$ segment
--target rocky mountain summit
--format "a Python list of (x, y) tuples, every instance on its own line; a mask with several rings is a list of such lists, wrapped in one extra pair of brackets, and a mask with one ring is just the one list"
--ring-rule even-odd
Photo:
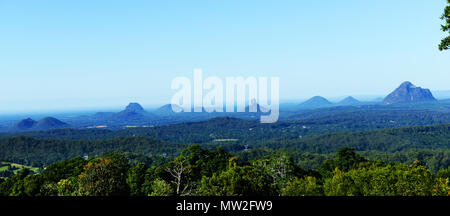
[(432, 101), (436, 101), (436, 100), (429, 89), (425, 89), (414, 85), (410, 82), (409, 83), (408, 81), (403, 83), (383, 100), (382, 104), (386, 105), (404, 103), (428, 102)]

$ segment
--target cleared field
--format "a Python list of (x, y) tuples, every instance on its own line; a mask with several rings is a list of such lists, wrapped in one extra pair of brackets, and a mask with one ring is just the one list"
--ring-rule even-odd
[(39, 170), (39, 168), (28, 166), (23, 165), (14, 163), (6, 162), (0, 162), (0, 172), (4, 171), (8, 169), (8, 165), (10, 165), (13, 170), (14, 174), (15, 174), (21, 170), (23, 168), (27, 168), (31, 170), (32, 171), (37, 173)]

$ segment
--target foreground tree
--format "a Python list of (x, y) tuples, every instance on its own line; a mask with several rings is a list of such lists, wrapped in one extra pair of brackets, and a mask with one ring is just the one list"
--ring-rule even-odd
[(218, 174), (214, 173), (212, 177), (204, 177), (201, 182), (201, 185), (198, 192), (198, 195), (209, 196), (271, 196), (276, 195), (276, 189), (273, 183), (272, 178), (259, 167), (251, 166), (239, 166), (231, 160), (229, 169)]
[(285, 154), (277, 154), (271, 156), (264, 159), (253, 161), (252, 165), (260, 168), (272, 178), (272, 181), (277, 190), (281, 190), (285, 185), (288, 182), (292, 180), (297, 176), (301, 176), (306, 172), (298, 167), (296, 167), (291, 158)]
[(360, 163), (366, 162), (367, 160), (356, 153), (354, 148), (350, 148), (346, 147), (339, 149), (338, 152), (337, 151), (335, 158), (327, 160), (322, 164), (319, 170), (319, 171), (324, 178), (329, 178), (333, 176), (333, 171), (337, 168), (342, 171), (346, 172), (350, 170), (358, 167)]
[(84, 159), (80, 157), (76, 157), (76, 158), (64, 161), (57, 162), (49, 166), (42, 172), (42, 176), (44, 180), (44, 181), (49, 182), (57, 183), (61, 180), (80, 175), (83, 171), (83, 167), (90, 161), (84, 160)]
[(148, 195), (151, 196), (169, 196), (173, 195), (173, 190), (169, 183), (168, 183), (161, 179), (157, 179), (153, 181), (151, 186), (152, 192)]
[(432, 195), (435, 196), (450, 196), (450, 179), (448, 178), (444, 179), (442, 178), (438, 178), (437, 180), (437, 184), (434, 189)]
[(81, 195), (94, 196), (105, 196), (124, 195), (128, 195), (128, 186), (126, 183), (126, 172), (124, 172), (121, 166), (121, 162), (110, 159), (104, 158), (99, 158), (97, 162), (89, 162), (85, 167), (84, 172), (80, 174), (79, 179), (79, 189)]
[(58, 194), (58, 196), (77, 196), (78, 191), (78, 187), (77, 178), (73, 177), (72, 177), (68, 179), (63, 179), (59, 181), (56, 185), (56, 189)]
[(332, 196), (430, 196), (437, 184), (435, 177), (426, 167), (422, 166), (406, 165), (402, 164), (382, 166), (373, 164), (369, 166), (351, 170), (347, 172), (343, 172), (338, 168), (335, 169), (333, 177), (325, 180), (324, 188), (325, 195)]
[[(30, 170), (26, 168), (24, 168), (18, 173), (10, 177), (3, 181), (0, 185), (0, 196), (23, 196), (27, 195), (25, 191), (26, 191), (26, 187), (25, 180), (30, 174)], [(28, 180), (30, 179), (29, 177)]]
[(142, 196), (147, 194), (144, 194), (142, 188), (145, 181), (145, 177), (146, 171), (147, 169), (145, 165), (141, 163), (139, 163), (135, 166), (131, 167), (128, 171), (127, 177), (126, 181), (130, 189), (130, 195), (133, 196)]
[(292, 181), (287, 183), (286, 187), (282, 189), (282, 196), (323, 196), (323, 193), (322, 186), (318, 184), (318, 180), (314, 177), (308, 176), (304, 178), (296, 178)]
[[(445, 24), (443, 25), (441, 25), (441, 30), (450, 34), (450, 5), (448, 7), (447, 5), (442, 16), (441, 17), (442, 20), (445, 20)], [(439, 50), (446, 50), (450, 48), (450, 36), (446, 37), (447, 38), (442, 39), (441, 43), (439, 46)], [(450, 0), (447, 0), (448, 4), (450, 4), (450, 1)]]
[(203, 149), (197, 145), (193, 145), (182, 151), (181, 156), (185, 158), (187, 163), (192, 169), (190, 177), (190, 182), (200, 181), (203, 176), (210, 177), (214, 173), (225, 170), (228, 164), (228, 159), (232, 156), (227, 152), (220, 148), (211, 151)]
[(186, 192), (190, 185), (189, 178), (189, 176), (192, 170), (192, 167), (188, 164), (187, 159), (183, 156), (178, 156), (174, 161), (170, 162), (166, 168), (166, 170), (172, 177), (171, 183), (175, 186), (176, 190), (176, 195), (185, 195)]

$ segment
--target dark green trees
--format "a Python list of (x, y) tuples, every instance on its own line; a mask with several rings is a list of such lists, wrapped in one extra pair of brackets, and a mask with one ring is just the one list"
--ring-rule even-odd
[(271, 179), (273, 186), (279, 191), (290, 181), (297, 177), (303, 176), (306, 172), (302, 169), (294, 164), (291, 158), (285, 154), (279, 153), (263, 159), (257, 160), (252, 162), (252, 165), (263, 170)]
[(80, 157), (76, 157), (76, 158), (64, 161), (57, 162), (52, 164), (45, 169), (42, 173), (42, 175), (45, 181), (48, 181), (56, 183), (60, 181), (61, 179), (65, 179), (74, 176), (78, 176), (83, 171), (83, 167), (88, 163), (88, 161), (83, 159)]
[[(441, 25), (441, 30), (450, 34), (450, 5), (444, 9), (444, 13), (442, 14), (441, 19), (445, 21), (445, 25)], [(447, 37), (443, 39), (442, 39), (441, 43), (439, 46), (439, 50), (446, 50), (450, 48), (450, 36)], [(450, 0), (447, 0), (448, 4), (450, 4)]]
[(142, 189), (143, 186), (145, 182), (145, 177), (146, 171), (147, 169), (145, 165), (141, 163), (139, 163), (135, 166), (131, 167), (128, 171), (128, 173), (126, 181), (130, 189), (130, 195), (133, 196), (141, 196), (146, 195)]
[(286, 187), (282, 188), (281, 195), (284, 196), (322, 196), (323, 194), (323, 189), (319, 182), (316, 178), (311, 176), (308, 176), (304, 178), (296, 178), (296, 179), (292, 181), (287, 183)]
[(36, 196), (40, 195), (40, 189), (43, 181), (42, 176), (33, 174), (29, 169), (24, 168), (18, 173), (4, 180), (0, 181), (0, 196)]
[(232, 156), (220, 148), (218, 149), (209, 151), (201, 148), (197, 145), (193, 145), (182, 151), (181, 155), (171, 162), (165, 165), (160, 177), (171, 184), (176, 195), (192, 195), (198, 191), (196, 189), (201, 183), (202, 178), (206, 177), (210, 177), (214, 174), (226, 169), (228, 163), (228, 159)]
[(206, 177), (202, 179), (199, 191), (200, 191), (199, 195), (208, 196), (267, 196), (276, 195), (274, 186), (271, 177), (258, 167), (250, 166), (237, 166), (236, 164), (232, 164), (228, 170), (215, 174), (211, 177)]
[[(338, 151), (333, 158), (326, 160), (318, 171), (311, 170), (305, 171), (285, 152), (268, 152), (260, 157), (252, 156), (253, 160), (242, 160), (220, 149), (212, 150), (203, 149), (196, 144), (184, 150), (176, 159), (157, 166), (148, 166), (122, 154), (111, 154), (104, 157), (87, 159), (78, 158), (53, 164), (39, 174), (34, 174), (27, 169), (7, 178), (0, 178), (0, 196), (112, 196), (116, 195), (135, 196), (317, 196), (437, 196), (450, 195), (450, 169), (443, 169), (435, 174), (423, 163), (418, 160), (412, 161), (408, 165), (400, 163), (384, 163), (363, 158), (351, 148), (343, 148)], [(419, 154), (415, 159), (421, 159)]]
[(332, 196), (431, 196), (434, 188), (435, 188), (437, 183), (435, 177), (429, 170), (422, 166), (417, 166), (400, 164), (398, 165), (392, 165), (382, 166), (372, 165), (368, 167), (364, 167), (344, 172), (336, 168), (333, 177), (326, 179), (324, 185), (324, 189), (325, 195)]
[(90, 162), (85, 166), (84, 171), (80, 175), (78, 180), (79, 182), (79, 195), (96, 196), (107, 196), (124, 195), (128, 195), (129, 191), (128, 185), (126, 183), (126, 173), (129, 168), (126, 159), (119, 156), (114, 156), (107, 158), (100, 158), (94, 162)]
[(344, 171), (348, 171), (351, 169), (356, 167), (361, 163), (366, 161), (366, 159), (355, 153), (355, 149), (346, 147), (343, 148), (338, 150), (334, 159), (326, 160), (321, 166), (320, 171), (324, 178), (325, 177), (330, 177), (333, 171), (337, 168), (340, 170)]

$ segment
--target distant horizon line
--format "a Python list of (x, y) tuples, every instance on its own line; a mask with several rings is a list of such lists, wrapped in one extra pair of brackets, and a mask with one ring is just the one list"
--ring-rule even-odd
[[(125, 106), (132, 102), (136, 102), (146, 109), (152, 110), (153, 109), (157, 109), (165, 105), (170, 104), (170, 101), (166, 103), (159, 103), (149, 104), (138, 100), (134, 100), (130, 99), (126, 104), (118, 105), (104, 106), (100, 106), (94, 107), (94, 106), (63, 108), (47, 108), (41, 109), (41, 108), (21, 110), (16, 109), (14, 110), (0, 110), (0, 116), (10, 116), (15, 115), (19, 116), (30, 115), (41, 115), (53, 113), (56, 114), (84, 113), (101, 112), (113, 112), (123, 110)], [(291, 104), (296, 103), (300, 104), (314, 97), (318, 96), (323, 97), (333, 103), (336, 103), (348, 97), (352, 97), (362, 102), (375, 102), (381, 98), (385, 99), (386, 95), (378, 94), (363, 94), (361, 95), (331, 96), (314, 95), (310, 97), (304, 98), (294, 98), (290, 99), (288, 98), (280, 99), (280, 104)], [(450, 90), (430, 90), (435, 98), (438, 100), (443, 100), (450, 99)]]
[[(90, 114), (100, 112), (116, 112), (124, 110), (127, 104), (119, 105), (111, 107), (95, 108), (96, 107), (88, 108), (78, 108), (56, 109), (38, 109), (15, 111), (0, 111), (0, 117), (15, 116), (44, 116), (49, 114), (56, 115), (79, 114)], [(288, 105), (297, 104), (299, 105), (304, 102), (316, 96), (307, 99), (297, 100), (281, 100), (279, 105)], [(145, 105), (141, 106), (148, 111), (153, 111), (171, 103), (167, 103), (165, 104)], [(371, 100), (361, 100), (357, 98), (357, 96), (352, 96), (353, 97), (363, 103), (378, 102), (382, 102), (377, 100), (378, 98), (376, 97)], [(341, 100), (331, 100), (325, 97), (323, 97), (336, 105)], [(449, 100), (450, 97), (446, 98), (436, 98), (438, 101)], [(342, 99), (344, 99), (349, 96), (343, 96)], [(131, 101), (129, 103), (135, 102), (137, 101)], [(142, 104), (138, 102), (137, 103)]]

